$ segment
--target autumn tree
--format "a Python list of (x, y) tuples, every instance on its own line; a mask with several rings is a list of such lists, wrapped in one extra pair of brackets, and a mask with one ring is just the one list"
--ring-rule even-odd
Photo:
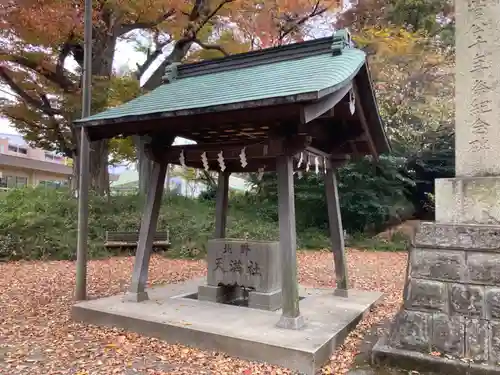
[(415, 184), (410, 190), (410, 198), (416, 210), (417, 217), (428, 220), (432, 218), (434, 179), (454, 176), (454, 31), (455, 25), (452, 1), (435, 0), (359, 0), (357, 4), (340, 16), (337, 22), (337, 26), (349, 26), (354, 32), (356, 41), (369, 55), (369, 61), (381, 114), (386, 125), (393, 149), (407, 160), (407, 169), (414, 172)]
[[(234, 3), (226, 0), (220, 3), (212, 10), (205, 9), (211, 19), (205, 24), (194, 26), (190, 24), (180, 30), (166, 30), (157, 29), (153, 32), (152, 44), (146, 47), (147, 59), (138, 69), (137, 73), (140, 78), (168, 45), (173, 45), (171, 51), (160, 66), (148, 79), (144, 86), (145, 90), (151, 90), (161, 85), (161, 78), (165, 69), (169, 64), (181, 61), (186, 58), (192, 61), (209, 59), (300, 41), (309, 36), (310, 27), (309, 22), (323, 15), (336, 12), (340, 6), (340, 2), (336, 0), (276, 0), (261, 2), (244, 2), (228, 7), (222, 7), (226, 3)], [(137, 151), (140, 191), (145, 192), (145, 184), (151, 171), (151, 164), (145, 156), (143, 149), (144, 143), (140, 137), (134, 137), (134, 141)], [(213, 179), (205, 173), (205, 181), (209, 184)], [(211, 18), (217, 15), (218, 22), (213, 22)]]
[(426, 136), (438, 130), (450, 131), (453, 127), (454, 99), (454, 80), (453, 76), (454, 58), (453, 38), (454, 26), (453, 4), (449, 1), (429, 0), (360, 0), (356, 5), (341, 15), (337, 22), (337, 26), (347, 26), (352, 29), (358, 46), (367, 52), (380, 110), (387, 126), (387, 130), (395, 150), (401, 153), (414, 152), (422, 148), (432, 145), (433, 136)]
[[(92, 110), (98, 112), (109, 106), (131, 98), (139, 94), (138, 80), (167, 47), (171, 47), (171, 51), (160, 66), (146, 82), (144, 89), (149, 90), (159, 86), (165, 68), (169, 63), (182, 61), (193, 47), (225, 54), (299, 40), (303, 37), (308, 20), (337, 8), (336, 1), (320, 0), (313, 1), (299, 0), (249, 1), (245, 0), (204, 0), (182, 1), (148, 0), (135, 1), (117, 0), (94, 0), (93, 5), (93, 58), (92, 65), (93, 87)], [(0, 110), (28, 140), (38, 146), (59, 151), (76, 160), (78, 154), (78, 140), (71, 123), (80, 116), (80, 97), (83, 60), (83, 0), (14, 0), (0, 6), (3, 27), (0, 33), (0, 78), (16, 96), (16, 100), (2, 100)], [(137, 70), (134, 76), (116, 76), (113, 71), (116, 46), (119, 41), (133, 39), (139, 30), (151, 36), (153, 47), (149, 49), (146, 60)], [(107, 167), (110, 143), (106, 140), (91, 143), (91, 186), (99, 193), (104, 193), (108, 185)], [(67, 63), (70, 54), (76, 63), (72, 70)], [(215, 45), (213, 40), (218, 40), (222, 45)]]

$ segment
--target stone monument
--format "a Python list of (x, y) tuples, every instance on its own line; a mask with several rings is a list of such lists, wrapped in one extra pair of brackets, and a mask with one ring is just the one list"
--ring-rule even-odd
[(438, 179), (435, 186), (436, 200), (436, 219), (437, 223), (500, 224), (500, 75), (498, 64), (500, 60), (500, 41), (498, 37), (498, 28), (500, 24), (500, 0), (456, 0), (456, 114), (455, 118), (456, 150), (456, 177), (449, 179)]
[(456, 0), (456, 118), (455, 123), (456, 145), (456, 177), (435, 180), (436, 223), (422, 223), (415, 237), (408, 261), (407, 278), (404, 293), (404, 305), (392, 325), (389, 335), (381, 339), (374, 348), (374, 359), (417, 368), (422, 366), (452, 374), (469, 373), (473, 370), (500, 372), (500, 249), (500, 70), (498, 64), (500, 60), (500, 39), (498, 33), (500, 22), (500, 0)]
[(242, 288), (248, 289), (248, 307), (269, 310), (276, 310), (281, 308), (281, 268), (279, 246), (279, 242), (255, 241), (222, 238), (210, 240), (208, 244), (207, 259), (207, 285), (198, 287), (198, 299), (222, 303), (232, 302), (242, 297)]

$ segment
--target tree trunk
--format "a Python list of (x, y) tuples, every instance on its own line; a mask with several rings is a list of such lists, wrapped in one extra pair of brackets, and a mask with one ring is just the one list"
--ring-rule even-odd
[(170, 193), (170, 181), (171, 179), (172, 165), (170, 164), (167, 165), (166, 179), (165, 183), (166, 187), (165, 190), (167, 195), (168, 194)]
[(145, 153), (144, 147), (145, 145), (144, 138), (136, 135), (132, 137), (136, 148), (137, 158), (137, 167), (139, 180), (138, 183), (138, 188), (140, 196), (145, 196), (147, 191), (149, 180), (150, 182), (153, 164), (147, 157)]
[(102, 140), (100, 141), (95, 141), (90, 143), (90, 187), (97, 195), (106, 195), (109, 191), (109, 184), (108, 161), (108, 140)]
[[(114, 34), (106, 32), (102, 30), (95, 30), (93, 37), (93, 50), (92, 75), (94, 79), (93, 86), (99, 86), (99, 93), (106, 93), (112, 73), (112, 66), (117, 38)], [(101, 195), (109, 194), (109, 174), (108, 167), (109, 145), (108, 140), (95, 141), (90, 143), (90, 161), (89, 165), (90, 173), (90, 187), (96, 194)], [(93, 94), (92, 107), (92, 113), (100, 112), (107, 108), (107, 95), (102, 94), (97, 96)]]
[(162, 79), (165, 73), (165, 68), (172, 63), (181, 62), (184, 58), (188, 52), (193, 43), (192, 41), (179, 40), (175, 45), (171, 53), (155, 71), (143, 86), (147, 90), (153, 90), (163, 84)]

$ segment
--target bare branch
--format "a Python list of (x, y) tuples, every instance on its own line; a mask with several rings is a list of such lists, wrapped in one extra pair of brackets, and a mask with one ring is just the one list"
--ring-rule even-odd
[[(193, 32), (194, 32), (193, 38), (197, 36), (196, 35), (208, 22), (209, 21), (221, 10), (223, 6), (234, 1), (235, 0), (223, 0), (213, 11), (209, 13)], [(201, 3), (197, 1), (197, 5)]]
[(192, 39), (186, 38), (182, 38), (176, 42), (172, 51), (165, 59), (161, 64), (153, 73), (144, 85), (143, 87), (148, 90), (152, 90), (156, 88), (162, 84), (162, 78), (164, 74), (165, 68), (170, 64), (176, 62), (180, 62), (185, 56), (189, 50), (193, 42)]
[(206, 50), (216, 50), (220, 52), (225, 56), (229, 56), (229, 53), (222, 47), (218, 45), (211, 45), (203, 43), (203, 42), (198, 39), (194, 39), (193, 42), (197, 44), (201, 47)]
[(139, 29), (150, 29), (155, 27), (159, 24), (167, 20), (171, 17), (176, 13), (176, 9), (170, 9), (155, 20), (151, 22), (136, 22), (129, 24), (121, 24), (118, 30), (118, 35), (120, 36), (134, 30)]
[(74, 36), (73, 32), (71, 32), (66, 41), (62, 46), (58, 56), (56, 67), (56, 75), (59, 77), (63, 77), (64, 79), (64, 70), (65, 72), (64, 65), (65, 61), (69, 54), (72, 52), (71, 43), (74, 37)]
[(328, 7), (320, 7), (321, 0), (317, 0), (313, 8), (310, 13), (305, 15), (301, 18), (297, 20), (293, 20), (284, 28), (280, 31), (279, 41), (280, 45), (284, 40), (284, 38), (293, 32), (297, 30), (297, 28), (312, 18), (320, 15), (324, 13), (328, 10)]
[(11, 114), (7, 114), (7, 116), (14, 120), (24, 123), (30, 127), (52, 132), (59, 144), (60, 149), (67, 155), (70, 150), (68, 143), (61, 132), (59, 123), (55, 117), (55, 115), (62, 115), (61, 111), (52, 107), (50, 102), (46, 94), (40, 94), (40, 100), (36, 99), (20, 87), (9, 75), (6, 68), (0, 66), (0, 76), (11, 89), (15, 93), (25, 102), (25, 104), (33, 107), (37, 110), (42, 111), (44, 115), (48, 116), (52, 127), (44, 127), (36, 122), (23, 118), (18, 118)]
[[(51, 127), (52, 132), (53, 130), (54, 137), (58, 140), (60, 150), (67, 155), (71, 155), (71, 148), (68, 144), (62, 133), (60, 124), (53, 114), (48, 114), (50, 119)], [(46, 94), (40, 94), (42, 101), (46, 106), (51, 107), (50, 102)]]
[(50, 102), (46, 94), (40, 94), (40, 97), (43, 104), (46, 108), (50, 108), (49, 114), (46, 110), (47, 115), (51, 116), (52, 118), (54, 115), (55, 114), (60, 114), (60, 112), (58, 113), (53, 113), (51, 112), (55, 111), (52, 107)]
[(64, 74), (60, 75), (57, 72), (47, 68), (32, 60), (24, 56), (20, 55), (13, 55), (6, 52), (0, 50), (0, 57), (6, 56), (6, 61), (18, 64), (25, 68), (29, 69), (33, 71), (42, 76), (53, 83), (58, 85), (64, 92), (68, 93), (72, 93), (78, 91), (78, 86), (70, 79)]
[(61, 114), (61, 112), (51, 107), (49, 102), (45, 103), (43, 100), (39, 100), (35, 98), (28, 93), (12, 79), (8, 73), (6, 68), (0, 66), (0, 76), (3, 80), (11, 89), (15, 93), (27, 104), (32, 106), (42, 111), (46, 114), (52, 116), (57, 114)]
[[(216, 8), (212, 11), (203, 16), (199, 9), (205, 5), (206, 1), (202, 0), (196, 2), (195, 7), (198, 7), (198, 14), (204, 17), (196, 26), (194, 26), (195, 22), (190, 22), (190, 23), (183, 33), (183, 37), (176, 42), (172, 51), (168, 57), (163, 62), (152, 75), (145, 84), (144, 88), (151, 90), (161, 85), (161, 79), (166, 66), (173, 62), (180, 62), (185, 56), (189, 50), (192, 44), (195, 40), (198, 32), (220, 11), (224, 5), (232, 2), (235, 0), (222, 0)], [(160, 51), (157, 56), (161, 53)]]
[(4, 116), (11, 120), (20, 122), (24, 123), (30, 127), (39, 129), (43, 131), (47, 131), (48, 129), (49, 128), (45, 127), (34, 121), (29, 121), (28, 119), (19, 117), (14, 115), (10, 113), (3, 113)]
[(156, 42), (156, 47), (154, 51), (150, 53), (148, 53), (146, 60), (143, 64), (136, 64), (137, 68), (136, 77), (139, 79), (157, 58), (162, 54), (163, 50), (163, 48), (172, 42), (172, 39), (170, 39), (166, 41), (161, 43), (160, 42)]
[[(13, 93), (1, 88), (0, 86), (0, 93), (2, 93), (6, 95), (7, 96), (16, 96)], [(3, 99), (7, 100), (7, 98), (4, 97), (0, 99), (4, 100)]]
[[(24, 123), (28, 128), (34, 129), (29, 132), (34, 132), (38, 138), (35, 142), (39, 147), (50, 149), (54, 149), (54, 143), (58, 146), (55, 148), (60, 150), (65, 156), (69, 157), (73, 157), (73, 149), (69, 145), (68, 141), (64, 137), (59, 128), (59, 124), (56, 124), (56, 128), (43, 125), (36, 121), (31, 121), (27, 118), (19, 117), (11, 113), (5, 113), (4, 115), (13, 122)], [(48, 134), (52, 133), (57, 140), (56, 142), (52, 142), (44, 137)]]

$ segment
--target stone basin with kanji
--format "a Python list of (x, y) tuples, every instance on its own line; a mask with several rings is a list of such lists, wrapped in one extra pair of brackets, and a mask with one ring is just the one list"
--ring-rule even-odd
[(210, 300), (216, 302), (227, 302), (228, 299), (237, 298), (241, 287), (247, 288), (249, 292), (249, 307), (275, 310), (281, 307), (281, 273), (279, 247), (279, 241), (250, 241), (242, 239), (226, 239), (215, 239), (208, 241), (207, 268), (207, 285), (199, 287), (198, 299)]

